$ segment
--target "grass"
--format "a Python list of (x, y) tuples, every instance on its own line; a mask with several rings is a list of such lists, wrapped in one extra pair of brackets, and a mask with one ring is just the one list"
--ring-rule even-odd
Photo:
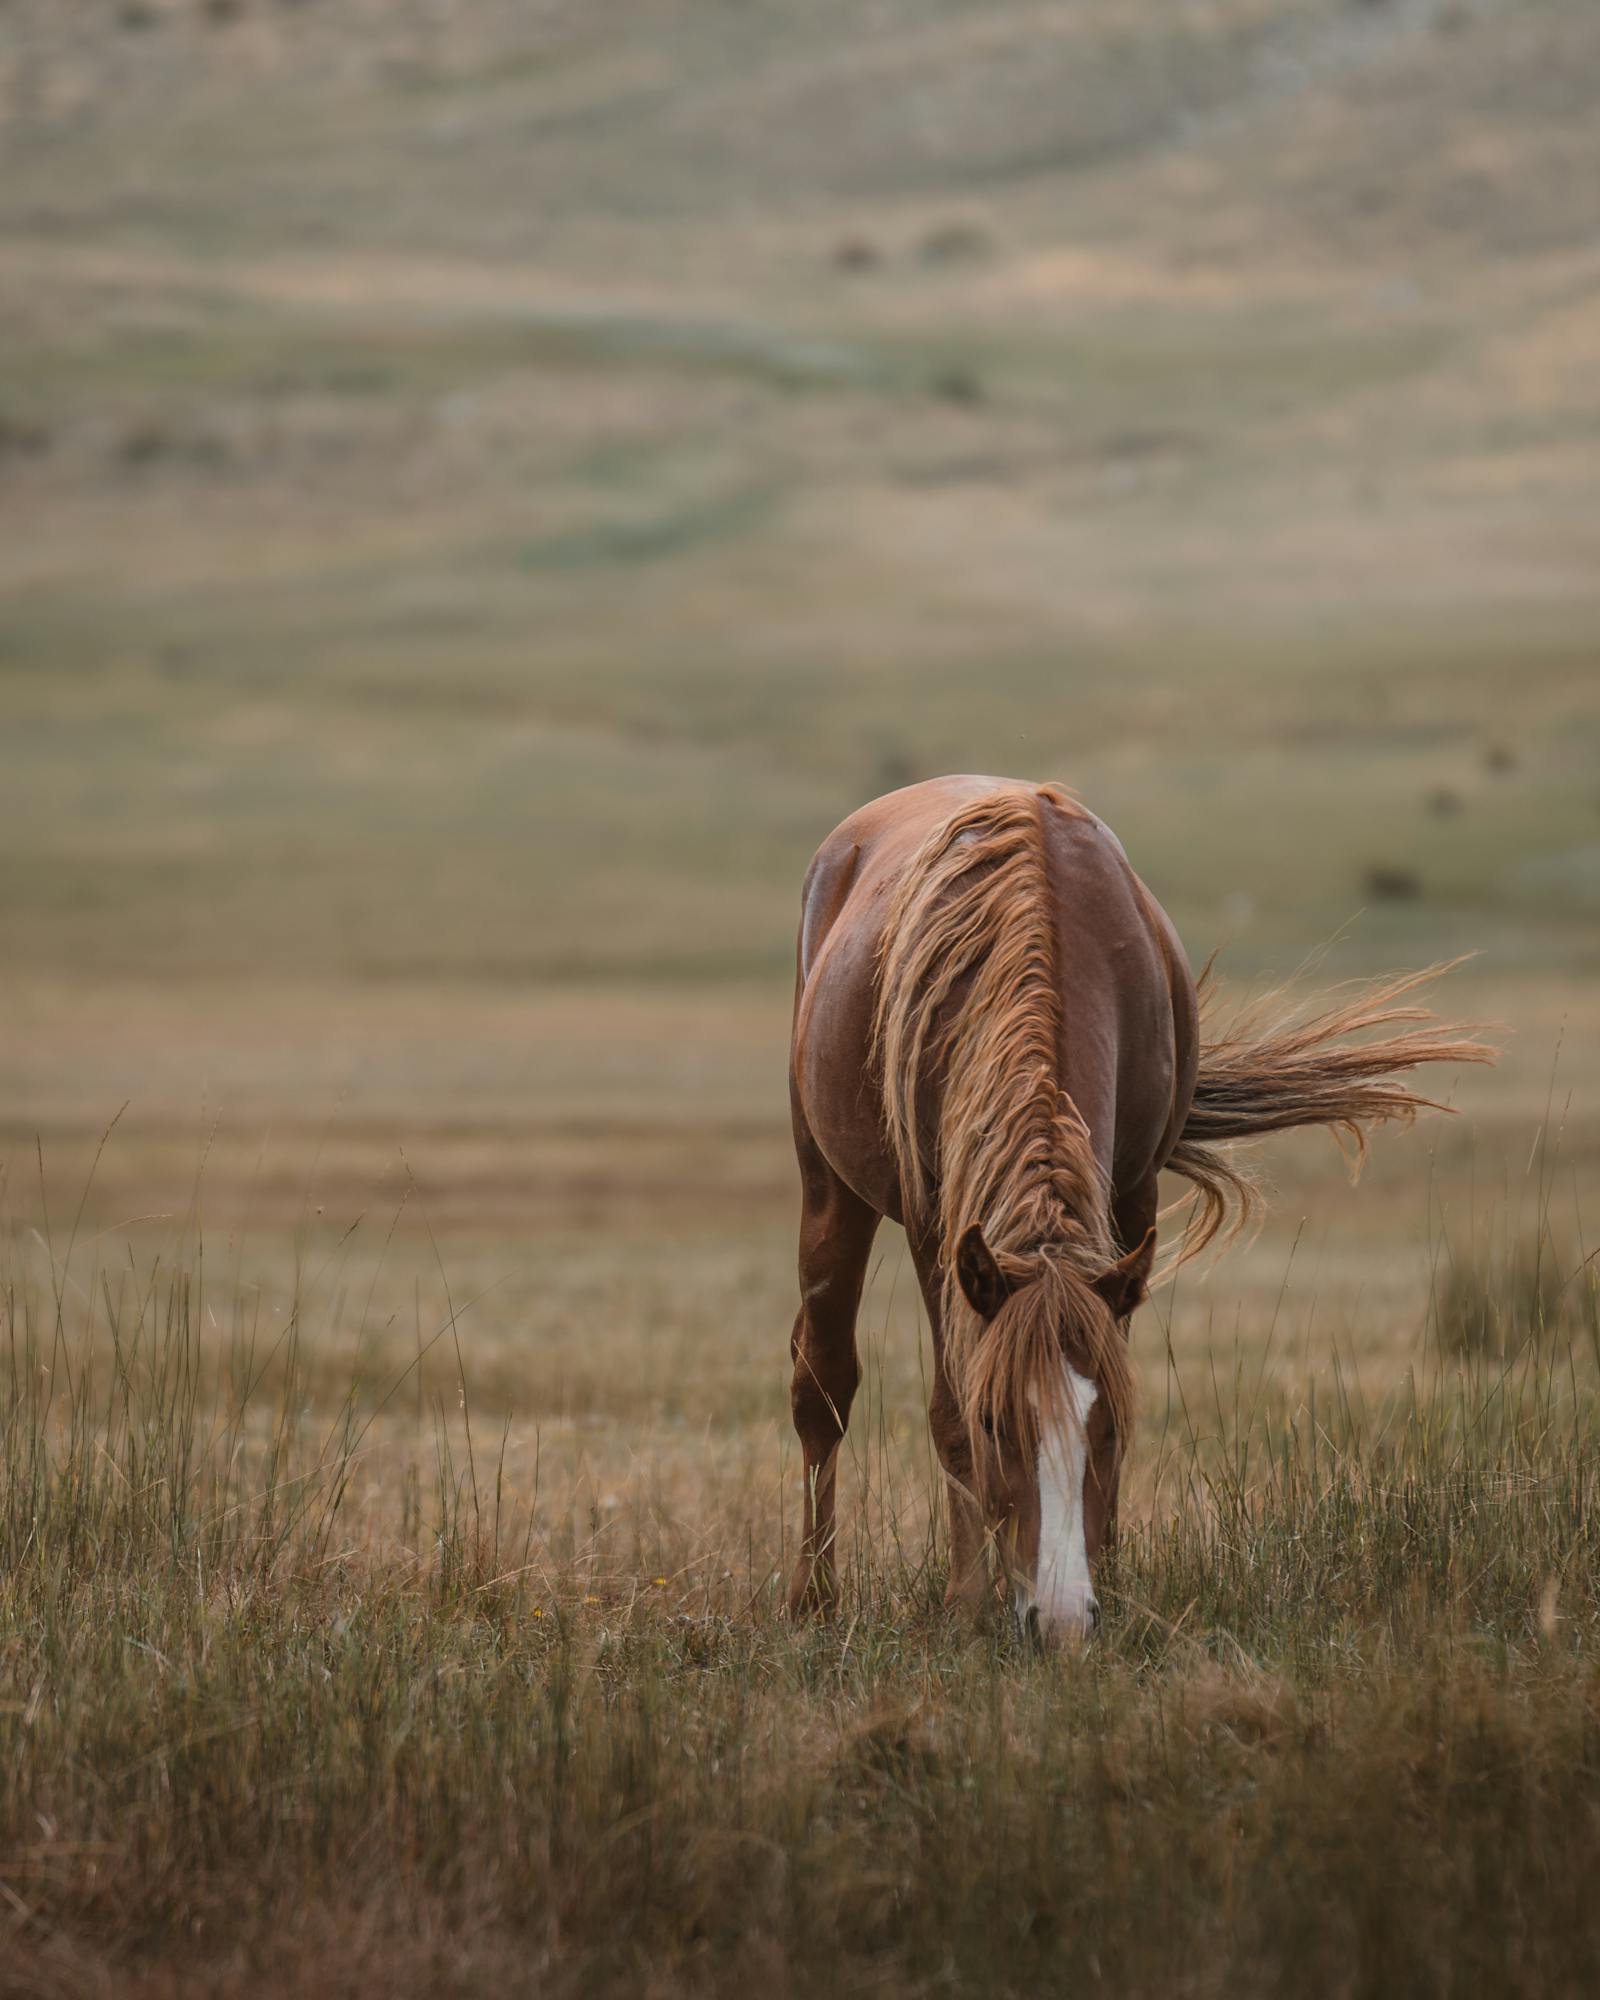
[(1470, 1262), (1451, 1264), (1435, 1301), (1435, 1329), (1440, 1346), (1446, 1353), (1514, 1357), (1529, 1345), (1569, 1336), (1580, 1326), (1593, 1298), (1563, 1274), (1544, 1241), (1510, 1247), (1488, 1245)]
[[(669, 0), (629, 24), (559, 3), (139, 0), (89, 24), (56, 0), (10, 0), (0, 32), (0, 935), (0, 1993), (1003, 1991), (1586, 1993), (1596, 1982), (1596, 1298), (1581, 1225), (1596, 1179), (1596, 508), (1595, 11), (1589, 0), (1217, 0), (1178, 19), (1160, 0), (776, 9)], [(1476, 952), (1445, 1004), (1510, 1029), (1498, 1071), (1437, 1082), (1465, 1116), (1383, 1144), (1353, 1191), (1313, 1140), (1273, 1146), (1274, 1212), (1262, 1235), (1140, 1316), (1143, 1419), (1102, 1646), (1049, 1662), (948, 1623), (924, 1419), (926, 1350), (892, 1231), (873, 1267), (846, 1499), (846, 1614), (799, 1632), (776, 1616), (797, 1481), (785, 1399), (794, 1238), (783, 1066), (796, 889), (816, 841), (866, 795), (953, 767), (1063, 777), (1111, 822), (1198, 961), (1225, 937), (1231, 976), (1389, 969)]]
[(1592, 1267), (1569, 1272), (1587, 1333), (1363, 1384), (1353, 1354), (1299, 1382), (1170, 1361), (1130, 1469), (1130, 1520), (1102, 1590), (1109, 1621), (1090, 1655), (1031, 1658), (1002, 1627), (972, 1632), (942, 1612), (942, 1550), (924, 1441), (874, 1375), (852, 1432), (854, 1511), (838, 1622), (795, 1630), (778, 1613), (789, 1456), (766, 1415), (742, 1413), (737, 1385), (706, 1403), (687, 1481), (650, 1464), (662, 1419), (635, 1433), (631, 1477), (607, 1494), (570, 1423), (520, 1434), (473, 1405), (464, 1295), (386, 1348), (364, 1285), (308, 1239), (286, 1295), (250, 1282), (237, 1244), (219, 1269), (193, 1215), (152, 1255), (57, 1236), (32, 1201), (10, 1230), (0, 1305), (0, 1878), (12, 1990), (59, 1992), (105, 1982), (172, 1992), (446, 1990), (723, 1992), (825, 1980), (846, 1990), (1030, 1992), (1083, 1980), (1135, 1992), (1581, 1990), (1600, 1970), (1600, 1932), (1587, 1889), (1600, 1796), (1600, 1413)]

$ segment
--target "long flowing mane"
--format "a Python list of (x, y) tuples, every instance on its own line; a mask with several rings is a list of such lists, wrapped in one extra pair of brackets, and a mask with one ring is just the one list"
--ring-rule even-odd
[[(1082, 1118), (1060, 1084), (1061, 1015), (1053, 906), (1046, 871), (1042, 800), (1066, 807), (1066, 798), (1047, 790), (995, 792), (956, 812), (931, 835), (898, 886), (887, 916), (879, 965), (874, 1045), (907, 1229), (939, 1246), (946, 1363), (976, 1451), (988, 1421), (1031, 1446), (1044, 1419), (1065, 1412), (1062, 1337), (1084, 1350), (1120, 1438), (1125, 1437), (1133, 1400), (1126, 1341), (1090, 1281), (1112, 1259), (1105, 1190)], [(954, 1245), (977, 1222), (1013, 1290), (987, 1323), (972, 1310), (954, 1273)]]

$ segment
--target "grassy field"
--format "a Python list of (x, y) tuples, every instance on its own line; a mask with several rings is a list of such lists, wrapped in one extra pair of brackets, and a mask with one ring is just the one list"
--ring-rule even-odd
[(869, 1380), (853, 1432), (844, 1609), (834, 1626), (796, 1630), (779, 1613), (792, 1459), (777, 1418), (772, 1329), (743, 1328), (764, 1259), (751, 1233), (733, 1258), (629, 1234), (626, 1266), (567, 1235), (523, 1300), (475, 1274), (363, 1263), (308, 1220), (287, 1291), (263, 1282), (243, 1245), (205, 1240), (193, 1215), (159, 1253), (15, 1237), (5, 1276), (3, 1843), (12, 1991), (723, 1991), (824, 1981), (845, 1990), (1038, 1992), (1081, 1981), (1138, 1991), (1583, 1992), (1600, 1969), (1590, 1884), (1600, 1768), (1594, 1651), (1600, 1629), (1600, 1327), (1592, 1278), (1441, 1255), (1410, 1368), (1379, 1372), (1289, 1290), (1248, 1326), (1290, 1351), (1287, 1370), (1215, 1334), (1160, 1363), (1162, 1309), (1142, 1329), (1146, 1427), (1133, 1468), (1132, 1525), (1100, 1586), (1109, 1626), (1091, 1656), (1030, 1657), (1000, 1628), (975, 1634), (945, 1614), (927, 1448), (911, 1408), (916, 1332), (869, 1313)]
[[(1587, 0), (1120, 0), (596, 9), (569, 0), (0, 0), (0, 1993), (747, 1992), (1584, 1993), (1599, 1974), (1600, 1345), (1593, 1255), (1600, 1176), (1600, 238), (1600, 18)], [(798, 1632), (777, 1616), (798, 1494), (786, 1405), (795, 1194), (783, 1078), (792, 928), (805, 860), (836, 819), (873, 792), (952, 767), (1064, 778), (1112, 822), (1198, 962), (1219, 942), (1241, 988), (1311, 965), (1310, 984), (1475, 952), (1440, 991), (1449, 1012), (1499, 1025), (1500, 1067), (1436, 1081), (1461, 1115), (1380, 1140), (1358, 1186), (1315, 1134), (1272, 1146), (1273, 1215), (1257, 1239), (1158, 1296), (1134, 1326), (1143, 1413), (1102, 1643), (1049, 1661), (949, 1624), (925, 1424), (927, 1348), (899, 1235), (884, 1232), (861, 1322), (868, 1377), (844, 1481), (845, 1614)]]

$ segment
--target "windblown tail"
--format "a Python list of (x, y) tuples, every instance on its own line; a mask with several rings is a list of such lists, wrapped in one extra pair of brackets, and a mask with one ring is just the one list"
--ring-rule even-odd
[[(1235, 1236), (1254, 1215), (1260, 1200), (1254, 1180), (1220, 1149), (1226, 1143), (1305, 1125), (1326, 1125), (1352, 1146), (1356, 1171), (1365, 1153), (1365, 1126), (1385, 1122), (1410, 1123), (1422, 1109), (1450, 1109), (1396, 1079), (1420, 1063), (1493, 1063), (1496, 1051), (1460, 1025), (1441, 1023), (1426, 1008), (1398, 1003), (1450, 967), (1442, 965), (1366, 987), (1351, 1000), (1299, 1018), (1271, 1018), (1271, 1000), (1246, 1011), (1211, 1040), (1203, 1032), (1215, 993), (1207, 971), (1201, 976), (1202, 1040), (1194, 1102), (1167, 1167), (1194, 1184), (1199, 1202), (1181, 1248), (1180, 1262), (1194, 1256), (1222, 1232)], [(1418, 1023), (1377, 1039), (1351, 1042), (1347, 1037)]]

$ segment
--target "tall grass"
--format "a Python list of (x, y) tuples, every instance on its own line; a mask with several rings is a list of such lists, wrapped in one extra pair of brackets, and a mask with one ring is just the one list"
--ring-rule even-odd
[(856, 1446), (875, 1533), (855, 1539), (838, 1623), (795, 1631), (776, 1615), (782, 1550), (768, 1486), (611, 1538), (581, 1533), (581, 1499), (544, 1464), (527, 1477), (442, 1399), (419, 1429), (407, 1371), (309, 1393), (313, 1281), (269, 1324), (237, 1274), (209, 1283), (203, 1245), (96, 1269), (13, 1232), (0, 1314), (0, 1986), (12, 1992), (485, 1990), (544, 1992), (943, 1991), (1580, 1992), (1600, 1978), (1600, 1922), (1591, 1888), (1600, 1818), (1600, 1404), (1590, 1352), (1545, 1338), (1500, 1361), (1478, 1354), (1368, 1398), (1339, 1370), (1300, 1401), (1228, 1387), (1148, 1422), (1140, 1509), (1105, 1578), (1108, 1630), (1093, 1654), (1045, 1659), (947, 1620), (919, 1462), (869, 1406)]

